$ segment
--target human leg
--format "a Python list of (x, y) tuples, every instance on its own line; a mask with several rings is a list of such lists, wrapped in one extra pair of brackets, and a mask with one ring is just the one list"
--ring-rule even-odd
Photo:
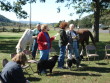
[(76, 60), (76, 64), (78, 68), (81, 61), (81, 58), (80, 58), (78, 46), (76, 41), (74, 41), (73, 44), (73, 49), (75, 56)]
[(58, 59), (58, 67), (63, 67), (64, 65), (65, 52), (66, 46), (61, 46), (60, 49), (60, 55)]
[(45, 50), (40, 50), (40, 60), (48, 60), (49, 56), (49, 49)]
[(36, 40), (34, 40), (32, 48), (32, 55), (34, 60), (36, 56), (36, 52), (38, 47), (38, 42), (37, 44)]
[[(45, 50), (40, 50), (40, 60), (48, 60), (49, 56), (49, 49)], [(43, 74), (46, 74), (46, 69), (44, 69), (40, 72)]]
[(76, 58), (79, 57), (79, 51), (78, 46), (76, 41), (74, 41), (73, 44), (73, 50)]

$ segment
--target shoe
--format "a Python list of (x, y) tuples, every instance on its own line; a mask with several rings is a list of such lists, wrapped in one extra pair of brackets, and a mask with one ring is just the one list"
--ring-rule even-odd
[(32, 60), (35, 60), (34, 56), (33, 58), (32, 56)]
[(80, 68), (83, 66), (79, 65), (79, 69)]
[(63, 69), (68, 69), (65, 67), (58, 67), (56, 68)]

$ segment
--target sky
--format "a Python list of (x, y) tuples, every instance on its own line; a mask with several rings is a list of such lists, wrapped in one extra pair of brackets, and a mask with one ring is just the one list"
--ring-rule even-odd
[[(77, 15), (76, 13), (75, 15), (75, 10), (73, 8), (67, 9), (69, 8), (65, 7), (65, 3), (55, 3), (55, 0), (46, 0), (46, 2), (44, 3), (39, 2), (39, 0), (37, 0), (37, 2), (32, 4), (31, 7), (32, 7), (31, 12), (31, 20), (34, 21), (39, 21), (45, 23), (56, 23), (63, 20), (67, 21), (72, 20), (78, 19), (79, 17), (78, 13)], [(17, 21), (29, 21), (30, 19), (29, 17), (26, 19), (18, 19), (15, 13), (2, 11), (0, 9), (0, 14), (12, 20)], [(23, 8), (28, 14), (29, 15), (30, 15), (30, 4), (26, 4), (28, 5), (23, 6)], [(61, 9), (60, 13), (57, 13), (57, 8), (60, 7)], [(71, 13), (74, 13), (74, 14), (73, 16), (68, 15)], [(87, 15), (89, 14), (84, 14), (82, 17), (86, 16)], [(12, 2), (15, 0), (9, 0)]]

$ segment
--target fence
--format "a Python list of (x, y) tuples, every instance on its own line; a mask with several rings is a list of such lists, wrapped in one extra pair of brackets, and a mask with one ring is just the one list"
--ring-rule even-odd
[(0, 28), (0, 32), (22, 32), (26, 29), (16, 28), (8, 28), (2, 27), (4, 28)]

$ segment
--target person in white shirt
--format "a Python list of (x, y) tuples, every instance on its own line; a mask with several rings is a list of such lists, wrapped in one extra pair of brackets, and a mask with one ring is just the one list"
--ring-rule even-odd
[(71, 59), (74, 57), (71, 55), (75, 55), (76, 63), (76, 64), (78, 68), (81, 60), (81, 58), (79, 54), (78, 42), (78, 38), (79, 38), (77, 33), (76, 32), (75, 30), (74, 32), (74, 27), (75, 29), (74, 24), (70, 24), (69, 27), (69, 29), (66, 34), (67, 34), (69, 41), (68, 46), (67, 44), (68, 52), (68, 59), (72, 60)]

